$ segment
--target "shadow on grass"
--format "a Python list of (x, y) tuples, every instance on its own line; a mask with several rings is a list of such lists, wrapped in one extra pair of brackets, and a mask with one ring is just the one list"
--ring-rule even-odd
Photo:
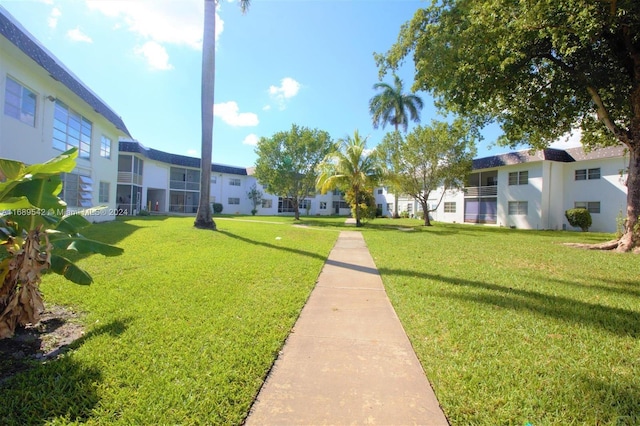
[(640, 300), (640, 283), (629, 280), (617, 280), (604, 278), (600, 278), (600, 280), (610, 284), (609, 286), (605, 285), (595, 284), (590, 283), (586, 284), (579, 282), (578, 279), (585, 277), (578, 276), (575, 281), (556, 279), (558, 278), (550, 278), (546, 275), (543, 279), (549, 282), (554, 282), (563, 285), (581, 289), (593, 290), (626, 296), (636, 297)]
[(578, 389), (582, 391), (580, 395), (583, 399), (587, 395), (593, 395), (595, 392), (595, 396), (589, 399), (594, 412), (602, 413), (600, 420), (601, 424), (624, 425), (636, 425), (640, 424), (640, 387), (637, 383), (630, 383), (626, 380), (620, 381), (614, 380), (607, 382), (591, 377), (582, 376), (577, 379), (581, 382)]
[[(32, 368), (8, 379), (0, 385), (0, 425), (48, 424), (56, 419), (61, 419), (65, 423), (83, 422), (89, 419), (94, 408), (99, 401), (97, 389), (102, 379), (99, 369), (78, 362), (71, 356), (63, 356), (40, 364), (34, 360)], [(128, 319), (114, 321), (93, 329), (69, 346), (75, 349), (91, 338), (105, 334), (117, 336), (123, 333), (127, 327)]]
[(319, 259), (324, 261), (327, 257), (319, 254), (297, 249), (294, 249), (264, 242), (254, 240), (234, 234), (228, 231), (218, 230), (217, 232), (231, 238), (250, 244), (257, 245), (268, 248), (273, 249), (284, 251), (298, 255), (311, 257), (312, 258)]
[(633, 311), (584, 302), (564, 297), (540, 293), (533, 291), (512, 288), (486, 282), (447, 277), (441, 275), (418, 272), (380, 268), (381, 275), (394, 275), (433, 280), (448, 284), (457, 287), (468, 287), (487, 291), (481, 294), (461, 294), (445, 290), (436, 291), (438, 296), (501, 307), (506, 309), (521, 310), (532, 312), (569, 322), (577, 323), (605, 330), (619, 336), (630, 336), (634, 338), (640, 337), (640, 313)]

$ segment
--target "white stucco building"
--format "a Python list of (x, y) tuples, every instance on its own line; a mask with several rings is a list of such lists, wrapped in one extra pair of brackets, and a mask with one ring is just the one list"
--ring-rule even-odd
[[(195, 214), (198, 207), (200, 192), (200, 159), (151, 149), (133, 140), (122, 140), (119, 144), (120, 153), (118, 161), (117, 194), (118, 208), (127, 214), (136, 213), (143, 209), (151, 212)], [(259, 215), (293, 214), (294, 210), (289, 200), (268, 193), (255, 179), (252, 169), (216, 164), (212, 164), (211, 169), (209, 202), (223, 204), (223, 213), (234, 214), (251, 214), (253, 206), (247, 194), (254, 185), (263, 194), (262, 201), (256, 210)], [(336, 214), (347, 215), (351, 212), (339, 193), (329, 193), (324, 195), (318, 194), (307, 198), (300, 204), (300, 212), (304, 215), (323, 215)]]
[(114, 218), (116, 203), (116, 183), (119, 137), (131, 137), (122, 119), (18, 23), (5, 9), (0, 6), (0, 102), (2, 109), (0, 120), (0, 157), (24, 162), (28, 164), (44, 162), (73, 147), (78, 148), (79, 152), (76, 169), (71, 173), (63, 174), (63, 191), (61, 195), (71, 210), (101, 205), (108, 207), (93, 217), (93, 222)]
[[(619, 146), (586, 152), (580, 147), (563, 150), (550, 148), (532, 153), (527, 150), (473, 160), (473, 170), (463, 191), (447, 191), (439, 207), (430, 215), (435, 221), (462, 223), (487, 224), (525, 229), (572, 229), (565, 217), (565, 210), (577, 207), (585, 207), (590, 211), (593, 223), (590, 231), (615, 232), (618, 217), (624, 217), (626, 210), (626, 173), (629, 159), (623, 147)], [(413, 199), (401, 198), (398, 210), (416, 212), (420, 206)], [(441, 191), (430, 193), (430, 207), (434, 208), (442, 195)]]

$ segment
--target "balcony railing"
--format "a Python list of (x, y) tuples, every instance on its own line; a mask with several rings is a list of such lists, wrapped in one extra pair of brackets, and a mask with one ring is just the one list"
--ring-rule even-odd
[(117, 181), (119, 183), (125, 183), (129, 184), (142, 185), (142, 175), (131, 173), (133, 172), (118, 172)]
[(470, 187), (464, 187), (465, 197), (479, 197), (496, 196), (498, 191), (497, 185), (490, 186)]

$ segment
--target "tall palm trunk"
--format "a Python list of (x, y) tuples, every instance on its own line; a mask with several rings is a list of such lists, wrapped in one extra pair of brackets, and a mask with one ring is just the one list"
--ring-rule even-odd
[(213, 125), (214, 86), (215, 82), (215, 18), (216, 0), (204, 0), (204, 24), (202, 56), (201, 120), (202, 126), (200, 191), (199, 204), (194, 226), (199, 228), (216, 229), (215, 221), (213, 221), (211, 207), (209, 201), (212, 157)]
[[(394, 213), (393, 218), (399, 218), (398, 205), (399, 200), (399, 196), (397, 188), (395, 189), (394, 190)], [(393, 124), (395, 124), (395, 131), (398, 132), (398, 128), (399, 126), (397, 122)]]

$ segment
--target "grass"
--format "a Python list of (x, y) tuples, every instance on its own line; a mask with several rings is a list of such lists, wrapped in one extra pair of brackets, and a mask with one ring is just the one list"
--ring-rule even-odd
[[(78, 260), (96, 279), (90, 287), (75, 286), (55, 276), (46, 276), (43, 288), (47, 302), (70, 306), (83, 312), (88, 331), (69, 353), (0, 384), (0, 424), (241, 424), (262, 382), (299, 313), (340, 230), (356, 228), (344, 225), (344, 218), (302, 217), (298, 227), (291, 217), (215, 216), (219, 232), (193, 229), (193, 218), (169, 218), (152, 216), (93, 226), (90, 236), (125, 248), (125, 255), (114, 258), (91, 256)], [(563, 247), (562, 242), (601, 242), (612, 237), (606, 234), (518, 230), (443, 224), (427, 228), (412, 219), (377, 219), (361, 229), (380, 272), (390, 298), (452, 425), (640, 424), (640, 292), (638, 256)]]
[(124, 247), (125, 255), (114, 258), (92, 256), (79, 261), (93, 275), (95, 282), (89, 287), (76, 286), (54, 276), (47, 276), (42, 287), (48, 302), (73, 306), (85, 313), (88, 333), (61, 359), (41, 365), (12, 379), (1, 388), (0, 424), (60, 424), (72, 422), (95, 424), (240, 424), (243, 419), (312, 288), (337, 234), (254, 222), (218, 221), (219, 232), (193, 229), (193, 218), (169, 218), (149, 217), (93, 226), (91, 236)]
[(382, 221), (375, 221), (376, 229), (367, 229), (365, 238), (383, 279), (387, 291), (448, 418), (453, 425), (531, 424), (536, 425), (604, 424), (619, 425), (640, 424), (640, 300), (640, 257), (607, 252), (581, 250), (564, 246), (561, 242), (595, 242), (609, 240), (611, 235), (540, 231), (525, 231), (441, 224), (428, 228), (404, 224), (413, 232), (379, 232), (390, 227)]

